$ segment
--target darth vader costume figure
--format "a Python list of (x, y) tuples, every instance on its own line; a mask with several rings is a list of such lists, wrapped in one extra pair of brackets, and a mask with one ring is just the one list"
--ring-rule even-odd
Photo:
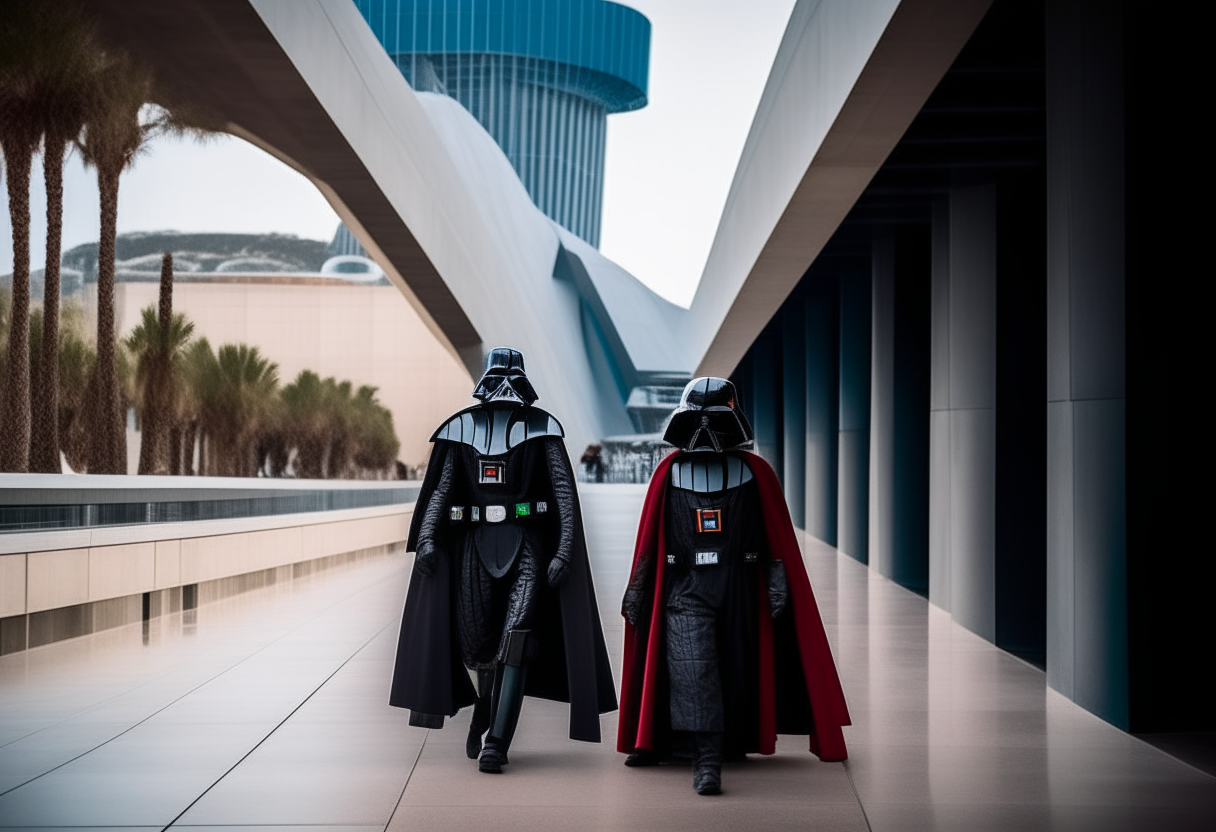
[(630, 579), (621, 608), (626, 621), (618, 750), (628, 754), (626, 765), (645, 766), (677, 758), (692, 758), (694, 789), (701, 794), (720, 794), (722, 760), (750, 753), (774, 754), (777, 733), (809, 735), (810, 750), (826, 762), (846, 759), (842, 727), (850, 723), (847, 707), (779, 482), (767, 462), (746, 450), (754, 438), (730, 380), (699, 377), (688, 384), (663, 438), (680, 449), (665, 458), (652, 477), (641, 518)]
[[(480, 402), (454, 415), (433, 433), (433, 449), (411, 523), (407, 548), (417, 553), (402, 620), (390, 704), (411, 710), (410, 724), (437, 729), (463, 706), (474, 705), (466, 751), (482, 772), (502, 772), (525, 695), (570, 703), (570, 738), (599, 742), (599, 714), (616, 709), (615, 692), (592, 585), (576, 488), (559, 421), (533, 404), (538, 397), (525, 373), (522, 354), (500, 347), (489, 354), (485, 373), (472, 394)], [(476, 690), (469, 673), (477, 674)]]

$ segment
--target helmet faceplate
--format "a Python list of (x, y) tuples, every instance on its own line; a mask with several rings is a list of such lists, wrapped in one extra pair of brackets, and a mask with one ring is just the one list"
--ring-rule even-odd
[(664, 435), (664, 440), (686, 451), (701, 450), (721, 451), (750, 444), (754, 438), (753, 431), (742, 409), (733, 383), (726, 379), (714, 377), (700, 377), (689, 382), (684, 389), (679, 406), (671, 418)]
[(524, 404), (531, 404), (537, 400), (538, 396), (526, 376), (522, 354), (516, 350), (501, 347), (493, 349), (487, 356), (485, 372), (472, 393), (473, 397), (483, 402), (502, 402)]

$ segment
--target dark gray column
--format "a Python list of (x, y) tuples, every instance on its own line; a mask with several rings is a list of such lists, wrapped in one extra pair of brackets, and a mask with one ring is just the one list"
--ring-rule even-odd
[(894, 569), (894, 491), (893, 462), (894, 452), (895, 314), (895, 242), (889, 233), (874, 241), (872, 249), (871, 354), (868, 519), (869, 564), (881, 574), (892, 578)]
[(868, 562), (868, 509), (869, 477), (871, 276), (867, 272), (840, 275), (838, 463), (837, 514), (838, 549), (864, 563)]
[(995, 644), (1040, 666), (1045, 666), (1046, 588), (1046, 415), (1043, 405), (1046, 394), (1046, 247), (1045, 170), (1037, 166), (1004, 176), (997, 185), (997, 343), (995, 537)]
[(780, 340), (770, 331), (766, 331), (753, 345), (750, 351), (751, 361), (750, 373), (752, 410), (750, 414), (756, 438), (755, 442), (756, 450), (773, 468), (779, 479), (783, 479), (782, 423), (783, 409), (780, 386), (782, 380)]
[(819, 279), (809, 290), (805, 301), (806, 389), (805, 425), (806, 429), (806, 532), (832, 545), (838, 544), (837, 523), (839, 380), (839, 333), (838, 318), (840, 310), (836, 277)]
[(951, 527), (952, 521), (951, 491), (950, 416), (950, 218), (948, 198), (934, 204), (932, 216), (931, 265), (930, 458), (929, 601), (947, 611), (952, 609), (952, 573)]
[(1121, 4), (1089, 0), (1054, 0), (1047, 6), (1048, 334), (1047, 684), (1110, 722), (1125, 728), (1129, 725), (1127, 590), (1125, 344), (1123, 29)]
[(805, 306), (801, 294), (796, 292), (785, 304), (782, 311), (782, 385), (780, 393), (783, 405), (783, 454), (784, 492), (795, 528), (806, 528), (806, 321)]
[(1044, 213), (1041, 175), (1033, 168), (990, 184), (953, 188), (948, 199), (935, 206), (933, 242), (930, 522), (930, 599), (970, 629), (1031, 661), (1044, 662), (1044, 604), (1045, 420), (1036, 403), (1044, 396)]
[(894, 461), (893, 467), (894, 569), (891, 577), (902, 585), (923, 595), (928, 593), (929, 391), (930, 359), (930, 229), (928, 224), (909, 223), (895, 229), (895, 288), (894, 371)]
[(869, 534), (871, 565), (882, 574), (915, 591), (928, 593), (929, 390), (929, 286), (930, 254), (927, 225), (906, 224), (894, 228), (873, 243), (873, 261)]
[(948, 339), (949, 505), (950, 598), (948, 608), (959, 623), (989, 640), (995, 640), (996, 345), (996, 211), (995, 186), (985, 185), (953, 189), (950, 196), (949, 223), (949, 297), (945, 327)]

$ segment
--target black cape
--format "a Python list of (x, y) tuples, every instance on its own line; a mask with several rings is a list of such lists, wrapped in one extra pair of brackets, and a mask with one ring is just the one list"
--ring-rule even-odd
[[(572, 739), (600, 742), (599, 714), (617, 709), (616, 694), (597, 607), (576, 492), (575, 497), (575, 541), (566, 580), (557, 591), (549, 587), (544, 576), (556, 545), (556, 529), (542, 554), (541, 586), (534, 613), (533, 630), (539, 645), (538, 657), (529, 665), (525, 695), (570, 703), (569, 735)], [(449, 557), (438, 558), (431, 576), (424, 576), (415, 568), (410, 580), (402, 620), (389, 705), (433, 715), (450, 716), (475, 702), (476, 692), (461, 658), (454, 608), (451, 563)], [(416, 551), (421, 519), (435, 489), (447, 454), (458, 451), (458, 442), (436, 440), (412, 518), (406, 550)], [(541, 436), (524, 444), (535, 445), (560, 439)], [(573, 482), (574, 478), (563, 447), (560, 457)]]

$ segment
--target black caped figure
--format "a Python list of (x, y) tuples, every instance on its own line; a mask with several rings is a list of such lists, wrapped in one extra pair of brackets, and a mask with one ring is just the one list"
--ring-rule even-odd
[[(454, 415), (433, 433), (433, 449), (411, 523), (407, 548), (417, 553), (402, 620), (390, 704), (411, 709), (410, 724), (435, 729), (464, 706), (474, 705), (466, 751), (483, 772), (498, 773), (505, 763), (525, 694), (570, 703), (570, 738), (599, 742), (599, 714), (616, 709), (615, 692), (595, 599), (575, 483), (558, 420), (533, 404), (538, 397), (525, 373), (520, 352), (498, 347), (488, 355), (485, 373), (472, 394), (481, 402)], [(478, 676), (476, 691), (465, 668)]]
[(720, 794), (722, 759), (752, 752), (773, 754), (777, 733), (809, 734), (811, 750), (824, 760), (844, 760), (846, 753), (841, 726), (850, 723), (847, 708), (778, 479), (761, 457), (746, 451), (754, 437), (730, 381), (706, 376), (689, 382), (663, 438), (679, 449), (657, 466), (643, 507), (631, 575), (621, 607), (626, 624), (618, 750), (627, 753), (626, 766), (649, 765), (684, 754), (693, 757), (693, 785), (699, 794)]

